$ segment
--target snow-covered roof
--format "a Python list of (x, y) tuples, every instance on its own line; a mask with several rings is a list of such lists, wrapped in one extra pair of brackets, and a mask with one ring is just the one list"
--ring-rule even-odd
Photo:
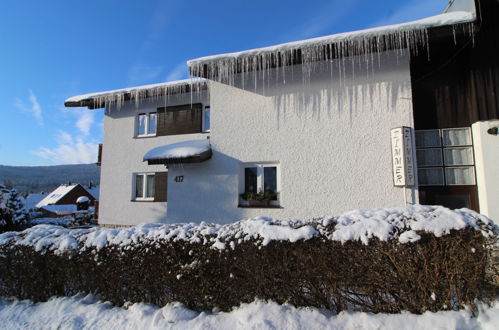
[(417, 47), (426, 45), (428, 41), (428, 29), (437, 27), (448, 26), (455, 27), (460, 24), (473, 22), (477, 18), (474, 12), (454, 11), (406, 23), (377, 27), (356, 31), (336, 34), (315, 38), (281, 44), (273, 46), (231, 53), (202, 57), (188, 61), (189, 70), (192, 75), (211, 79), (222, 80), (235, 73), (269, 69), (273, 67), (293, 64), (298, 55), (302, 63), (334, 58), (379, 52), (390, 49), (410, 48), (415, 51)]
[(110, 104), (120, 104), (125, 101), (132, 100), (138, 101), (138, 100), (146, 98), (156, 98), (165, 95), (170, 95), (174, 94), (187, 93), (191, 91), (199, 91), (207, 89), (207, 83), (205, 79), (199, 78), (192, 78), (182, 80), (153, 84), (99, 92), (74, 96), (65, 100), (65, 107), (87, 107), (90, 109), (102, 108)]
[(73, 204), (69, 204), (65, 205), (46, 205), (40, 208), (42, 209), (55, 214), (58, 215), (68, 215), (76, 212), (77, 210), (77, 206)]
[(37, 208), (40, 208), (44, 206), (57, 203), (61, 198), (68, 194), (71, 190), (75, 188), (79, 184), (70, 184), (72, 185), (64, 184), (66, 185), (61, 185), (49, 194), (37, 204), (36, 205)]
[(150, 165), (153, 164), (186, 163), (193, 162), (201, 162), (210, 158), (212, 154), (210, 142), (207, 138), (203, 140), (192, 140), (175, 143), (154, 148), (147, 152), (144, 156), (143, 160), (148, 161)]

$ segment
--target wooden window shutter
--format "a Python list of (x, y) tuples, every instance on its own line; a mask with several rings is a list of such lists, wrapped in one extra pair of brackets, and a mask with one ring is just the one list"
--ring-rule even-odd
[(198, 133), (202, 132), (202, 106), (201, 102), (196, 104), (192, 104), (177, 106), (159, 108), (157, 112), (157, 136), (173, 135)]
[(167, 190), (168, 172), (156, 172), (155, 175), (155, 194), (154, 201), (157, 202), (167, 202)]

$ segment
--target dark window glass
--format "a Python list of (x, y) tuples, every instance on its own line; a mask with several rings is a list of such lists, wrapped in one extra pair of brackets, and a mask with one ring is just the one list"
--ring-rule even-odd
[(268, 191), (277, 192), (277, 168), (275, 167), (264, 167), (264, 191)]
[(136, 175), (136, 198), (140, 198), (144, 197), (143, 191), (144, 185), (143, 187), (144, 181), (144, 176), (142, 175)]
[(249, 168), (245, 168), (245, 192), (250, 192), (257, 193), (257, 168), (255, 167), (247, 167)]

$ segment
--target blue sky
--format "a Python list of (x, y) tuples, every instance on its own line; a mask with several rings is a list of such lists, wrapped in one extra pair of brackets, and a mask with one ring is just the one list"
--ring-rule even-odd
[(145, 0), (139, 1), (111, 0), (33, 1), (1, 1), (0, 10), (0, 42), (2, 46), (0, 68), (0, 165), (44, 165), (86, 163), (95, 162), (97, 145), (102, 139), (103, 111), (63, 107), (64, 100), (68, 97), (80, 94), (181, 79), (187, 77), (186, 61), (193, 58), (227, 52), (238, 51), (319, 36), (408, 21), (442, 13), (448, 0), (395, 0), (263, 1), (217, 1)]

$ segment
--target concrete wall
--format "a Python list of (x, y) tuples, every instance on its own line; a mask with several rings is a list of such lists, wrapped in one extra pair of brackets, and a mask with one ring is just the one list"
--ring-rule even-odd
[[(391, 52), (382, 54), (379, 62), (367, 64), (362, 58), (353, 65), (338, 66), (343, 75), (341, 83), (338, 76), (319, 66), (311, 76), (304, 75), (294, 67), (295, 72), (269, 72), (268, 80), (257, 81), (257, 88), (232, 87), (214, 82), (210, 84), (211, 112), (211, 141), (214, 153), (212, 159), (199, 164), (187, 164), (170, 168), (169, 189), (168, 222), (207, 220), (222, 223), (260, 215), (281, 218), (309, 218), (325, 215), (335, 215), (351, 209), (398, 206), (404, 204), (404, 189), (393, 187), (391, 163), (390, 128), (402, 126), (413, 126), (409, 57)], [(238, 208), (239, 194), (243, 190), (239, 173), (243, 162), (276, 162), (280, 168), (280, 202), (282, 209)], [(184, 181), (178, 184), (172, 180), (178, 175), (184, 175)], [(287, 78), (274, 81), (270, 78), (285, 74)], [(415, 199), (415, 192), (410, 190), (409, 199)], [(246, 81), (245, 86), (255, 86)]]
[[(104, 121), (104, 135), (100, 186), (99, 223), (111, 225), (118, 224), (123, 225), (136, 224), (144, 222), (166, 222), (167, 214), (167, 203), (147, 202), (138, 202), (132, 201), (133, 173), (142, 172), (166, 171), (165, 166), (161, 165), (150, 166), (142, 160), (145, 153), (154, 147), (186, 140), (199, 139), (205, 139), (207, 134), (193, 134), (144, 138), (135, 138), (135, 120), (136, 114), (168, 105), (191, 104), (191, 94), (185, 95), (169, 96), (167, 100), (145, 101), (140, 103), (139, 109), (134, 102), (126, 102), (121, 108), (113, 107), (106, 109)], [(209, 105), (207, 91), (200, 94), (194, 93), (192, 103), (200, 102)]]
[(493, 120), (489, 121), (473, 123), (472, 127), (475, 158), (477, 183), (478, 189), (480, 213), (486, 215), (499, 224), (499, 136), (495, 135), (491, 135), (487, 133), (488, 128), (499, 127), (499, 120)]

